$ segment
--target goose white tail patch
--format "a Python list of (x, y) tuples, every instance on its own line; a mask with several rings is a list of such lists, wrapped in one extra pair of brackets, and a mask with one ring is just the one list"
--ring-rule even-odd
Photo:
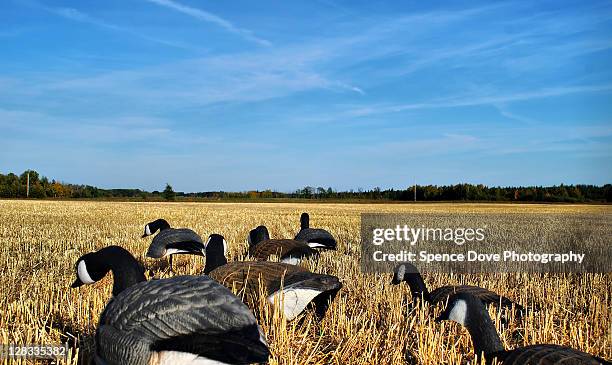
[(84, 260), (80, 260), (78, 264), (77, 269), (77, 274), (81, 282), (85, 284), (90, 284), (94, 283), (94, 281), (90, 276), (87, 270), (87, 268)]
[(151, 233), (149, 225), (147, 225), (149, 224), (145, 225), (145, 233), (147, 236), (151, 235)]
[(455, 303), (449, 314), (449, 320), (452, 320), (461, 324), (461, 325), (465, 325), (466, 321), (467, 311), (467, 303), (463, 300), (459, 300), (455, 302)]
[(316, 242), (309, 242), (307, 243), (309, 247), (314, 248), (327, 247), (326, 245)]
[(291, 256), (289, 256), (280, 260), (281, 263), (291, 264), (292, 265), (297, 265), (302, 261), (300, 260), (302, 259)]
[(172, 351), (162, 351), (154, 354), (149, 364), (162, 365), (230, 365), (227, 363), (221, 362), (207, 358), (201, 357), (196, 354), (186, 352)]
[(266, 299), (272, 304), (276, 301), (279, 305), (282, 304), (283, 311), (287, 320), (292, 320), (300, 314), (313, 299), (321, 293), (321, 291), (313, 289), (299, 289), (287, 288), (281, 291), (277, 291)]

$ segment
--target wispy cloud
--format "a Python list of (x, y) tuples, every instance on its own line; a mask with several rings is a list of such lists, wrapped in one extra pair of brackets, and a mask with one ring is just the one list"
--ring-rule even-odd
[(503, 104), (494, 104), (494, 105), (497, 109), (499, 111), (500, 115), (508, 119), (520, 122), (526, 124), (530, 124), (541, 123), (541, 122), (529, 117), (512, 112), (508, 109), (507, 105)]
[[(18, 135), (24, 135), (30, 138), (37, 136), (45, 136), (56, 143), (65, 140), (80, 144), (110, 144), (114, 145), (132, 142), (145, 142), (152, 138), (168, 138), (172, 132), (168, 126), (168, 122), (158, 118), (139, 116), (126, 116), (110, 118), (89, 118), (77, 120), (73, 117), (62, 117), (50, 115), (45, 113), (19, 110), (12, 110), (0, 108), (0, 126), (14, 137)], [(67, 135), (61, 131), (70, 128), (71, 134)]]
[(256, 36), (250, 30), (237, 27), (229, 21), (209, 12), (193, 7), (187, 6), (171, 0), (145, 0), (150, 2), (179, 12), (200, 20), (219, 26), (227, 31), (238, 35), (245, 39), (256, 43), (263, 46), (272, 46), (271, 42), (265, 39)]
[[(297, 92), (315, 89), (345, 88), (329, 80), (308, 66), (296, 64), (288, 65), (284, 63), (288, 58), (278, 59), (279, 53), (256, 55), (251, 54), (202, 58), (168, 64), (136, 70), (112, 71), (89, 77), (81, 77), (65, 78), (39, 85), (35, 93), (54, 90), (60, 92), (81, 92), (86, 94), (125, 98), (139, 105), (158, 106), (198, 106), (227, 102), (246, 102), (259, 101), (285, 96)], [(151, 88), (150, 85), (165, 85), (159, 88)], [(295, 54), (292, 59), (300, 57)]]
[(349, 115), (359, 117), (377, 114), (393, 113), (411, 110), (449, 108), (474, 106), (483, 105), (493, 105), (560, 96), (583, 93), (589, 93), (608, 92), (612, 91), (612, 84), (598, 85), (565, 86), (550, 88), (544, 88), (539, 90), (493, 95), (475, 95), (464, 97), (457, 97), (447, 98), (443, 100), (408, 104), (378, 105), (356, 108), (348, 112)]
[(111, 23), (95, 18), (88, 14), (73, 8), (55, 8), (37, 5), (47, 11), (67, 19), (78, 22), (91, 25), (108, 30), (122, 33), (148, 41), (170, 47), (191, 50), (197, 50), (196, 48), (189, 45), (178, 42), (165, 40), (147, 35), (119, 25)]

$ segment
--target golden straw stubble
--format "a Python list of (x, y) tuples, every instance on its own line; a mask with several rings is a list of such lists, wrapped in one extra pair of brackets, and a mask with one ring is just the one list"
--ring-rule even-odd
[[(93, 337), (99, 316), (111, 295), (112, 279), (110, 275), (97, 284), (76, 289), (68, 288), (74, 277), (74, 263), (81, 254), (110, 245), (120, 245), (127, 249), (158, 277), (171, 275), (156, 269), (163, 265), (144, 256), (151, 239), (140, 239), (144, 223), (163, 217), (175, 227), (189, 227), (205, 238), (212, 233), (223, 234), (229, 244), (229, 261), (242, 259), (247, 249), (246, 237), (250, 229), (262, 224), (268, 227), (272, 238), (292, 238), (299, 229), (299, 214), (304, 211), (310, 212), (311, 226), (328, 230), (338, 239), (338, 250), (323, 252), (319, 260), (305, 263), (304, 267), (312, 271), (338, 276), (344, 285), (322, 322), (309, 313), (303, 319), (287, 323), (277, 311), (261, 302), (258, 316), (271, 348), (270, 364), (400, 364), (410, 361), (421, 364), (462, 364), (475, 361), (471, 341), (466, 330), (454, 323), (435, 323), (433, 319), (440, 309), (421, 305), (409, 311), (410, 294), (405, 285), (390, 286), (391, 274), (363, 274), (360, 270), (360, 212), (416, 213), (481, 212), (517, 214), (550, 213), (559, 216), (576, 213), (612, 214), (612, 206), (477, 204), (413, 204), (162, 203), (0, 200), (0, 287), (0, 344), (69, 344), (66, 364), (88, 363), (94, 349)], [(512, 313), (505, 313), (511, 320), (502, 327), (499, 320), (494, 321), (507, 348), (537, 343), (554, 343), (570, 346), (608, 359), (612, 358), (612, 274), (488, 274), (456, 275), (428, 273), (423, 275), (430, 288), (451, 284), (479, 285), (488, 288), (527, 306), (537, 306), (540, 311), (530, 312), (522, 321), (514, 320)], [(179, 274), (202, 274), (205, 258), (179, 254), (175, 259), (175, 271)], [(494, 319), (501, 316), (492, 308), (491, 314)], [(32, 360), (17, 360), (16, 363), (28, 363)]]

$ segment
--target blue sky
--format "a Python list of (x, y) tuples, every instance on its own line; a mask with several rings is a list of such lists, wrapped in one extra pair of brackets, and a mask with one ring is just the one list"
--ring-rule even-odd
[(609, 1), (443, 2), (412, 1), (392, 2), (325, 0), (297, 1), (128, 0), (90, 1), (8, 0), (0, 8), (0, 172), (21, 172), (29, 167), (58, 180), (108, 187), (137, 187), (155, 191), (168, 182), (180, 191), (271, 189), (289, 191), (308, 185), (341, 189), (405, 187), (415, 180), (421, 184), (482, 183), (490, 185), (547, 185), (563, 183), (611, 183), (612, 175), (612, 5)]

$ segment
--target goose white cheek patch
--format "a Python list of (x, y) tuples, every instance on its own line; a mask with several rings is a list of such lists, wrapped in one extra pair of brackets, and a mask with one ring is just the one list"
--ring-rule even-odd
[(145, 234), (147, 235), (151, 235), (151, 233), (148, 223), (145, 227)]
[(223, 244), (224, 256), (227, 256), (228, 248), (228, 247), (227, 243), (225, 239), (223, 239)]
[(81, 260), (78, 265), (77, 268), (77, 274), (81, 282), (85, 284), (90, 284), (94, 283), (94, 280), (92, 280), (87, 270), (86, 265), (84, 260)]
[(406, 269), (404, 265), (400, 265), (397, 270), (396, 277), (399, 280), (403, 280), (404, 278)]
[(455, 303), (449, 315), (449, 319), (459, 323), (465, 326), (465, 322), (467, 313), (467, 304), (464, 300), (460, 300)]
[(309, 247), (313, 248), (326, 247), (325, 245), (317, 242), (309, 242), (307, 243)]

